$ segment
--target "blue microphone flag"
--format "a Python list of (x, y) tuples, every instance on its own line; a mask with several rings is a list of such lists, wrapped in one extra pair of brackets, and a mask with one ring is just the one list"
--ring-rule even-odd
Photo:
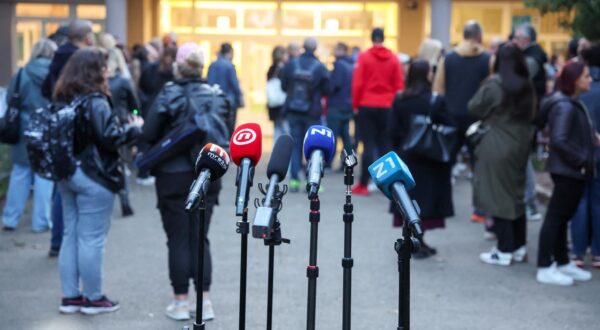
[(315, 150), (321, 150), (324, 155), (324, 159), (327, 161), (331, 161), (334, 155), (335, 145), (335, 137), (332, 130), (325, 126), (319, 125), (312, 125), (307, 131), (305, 135), (304, 142), (304, 154), (306, 159), (310, 159), (311, 153)]
[(395, 182), (401, 182), (405, 187), (407, 191), (415, 187), (415, 181), (407, 166), (395, 152), (389, 152), (370, 165), (368, 169), (373, 180), (378, 187), (388, 198), (392, 199), (392, 194), (390, 190), (391, 185)]

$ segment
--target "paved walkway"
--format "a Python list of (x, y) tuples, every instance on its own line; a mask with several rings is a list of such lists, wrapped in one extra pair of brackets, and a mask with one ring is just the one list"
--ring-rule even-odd
[[(537, 240), (540, 223), (529, 223), (530, 262), (505, 268), (485, 265), (479, 262), (478, 254), (493, 245), (483, 240), (483, 226), (467, 221), (470, 211), (470, 187), (467, 181), (459, 181), (455, 186), (454, 197), (457, 216), (447, 221), (447, 229), (427, 233), (427, 240), (440, 251), (436, 258), (412, 261), (412, 324), (414, 329), (546, 329), (593, 329), (600, 325), (600, 271), (595, 271), (592, 282), (566, 288), (539, 285), (534, 281)], [(185, 324), (172, 321), (164, 317), (164, 309), (172, 295), (168, 278), (165, 238), (157, 210), (154, 189), (134, 185), (131, 197), (136, 213), (132, 218), (122, 219), (116, 206), (107, 247), (104, 286), (108, 296), (121, 302), (123, 308), (116, 313), (101, 316), (61, 315), (57, 312), (60, 297), (57, 260), (47, 258), (49, 234), (33, 234), (27, 221), (15, 233), (0, 232), (0, 329), (44, 330), (49, 329), (179, 329)], [(397, 320), (397, 296), (398, 276), (394, 243), (401, 230), (392, 228), (387, 201), (379, 192), (368, 198), (355, 197), (356, 220), (354, 224), (353, 329), (364, 330), (395, 329)], [(308, 204), (305, 194), (288, 194), (284, 199), (284, 208), (281, 215), (283, 235), (293, 242), (276, 249), (274, 329), (305, 329), (307, 282), (305, 271), (308, 262), (309, 241)], [(317, 329), (341, 329), (343, 232), (342, 209), (344, 187), (342, 174), (329, 173), (324, 180), (326, 191), (322, 196), (322, 220), (319, 230)], [(233, 167), (225, 178), (220, 207), (216, 210), (210, 232), (214, 261), (214, 280), (212, 295), (216, 318), (206, 329), (237, 329), (239, 270), (239, 235), (235, 234)], [(251, 239), (249, 246), (247, 329), (265, 329), (268, 249), (259, 240)], [(257, 170), (256, 182), (266, 182), (264, 169)]]

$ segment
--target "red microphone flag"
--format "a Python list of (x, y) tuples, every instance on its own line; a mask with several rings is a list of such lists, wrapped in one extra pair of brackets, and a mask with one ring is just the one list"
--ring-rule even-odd
[(234, 131), (230, 141), (230, 151), (233, 162), (238, 166), (243, 158), (247, 158), (251, 159), (253, 165), (256, 165), (260, 160), (262, 152), (262, 133), (260, 125), (253, 123), (249, 123), (238, 126)]

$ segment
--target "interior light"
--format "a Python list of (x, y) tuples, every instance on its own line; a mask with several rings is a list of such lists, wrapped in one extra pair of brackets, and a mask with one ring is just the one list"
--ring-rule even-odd
[(222, 29), (229, 29), (230, 27), (230, 17), (226, 16), (218, 16), (216, 21), (217, 27), (217, 28)]
[(339, 20), (331, 18), (325, 21), (325, 30), (330, 31), (338, 31), (340, 26)]

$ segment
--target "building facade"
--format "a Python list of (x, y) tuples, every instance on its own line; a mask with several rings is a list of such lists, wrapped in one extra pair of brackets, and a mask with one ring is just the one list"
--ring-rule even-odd
[(245, 92), (247, 106), (265, 107), (265, 76), (271, 60), (271, 51), (274, 46), (302, 40), (306, 36), (317, 36), (320, 42), (319, 56), (330, 64), (333, 46), (340, 40), (363, 49), (369, 47), (370, 30), (374, 27), (384, 27), (387, 35), (386, 45), (393, 50), (413, 55), (417, 52), (420, 42), (428, 36), (441, 40), (447, 46), (458, 43), (462, 37), (462, 26), (468, 19), (476, 19), (483, 24), (485, 43), (495, 37), (507, 37), (515, 26), (523, 22), (530, 22), (538, 28), (540, 44), (550, 53), (564, 52), (570, 35), (558, 26), (556, 17), (552, 15), (540, 16), (537, 10), (525, 8), (520, 0), (387, 0), (375, 1), (341, 0), (318, 1), (302, 0), (226, 1), (180, 0), (5, 0), (0, 3), (0, 47), (5, 50), (5, 60), (0, 61), (0, 85), (5, 85), (16, 68), (27, 62), (33, 42), (52, 33), (61, 25), (76, 17), (90, 19), (96, 32), (109, 31), (129, 45), (147, 42), (153, 37), (176, 31), (179, 42), (198, 41), (212, 60), (220, 44), (226, 41), (232, 44), (236, 54), (234, 60)]

